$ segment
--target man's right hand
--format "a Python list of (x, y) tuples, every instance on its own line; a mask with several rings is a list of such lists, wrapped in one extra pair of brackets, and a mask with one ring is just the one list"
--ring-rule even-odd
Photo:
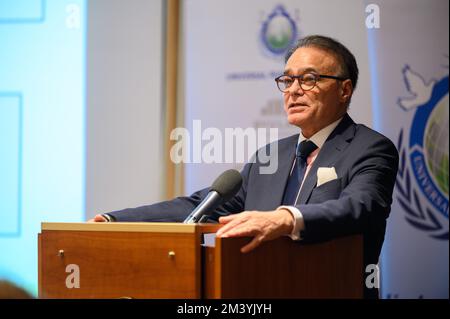
[(104, 217), (100, 214), (96, 215), (93, 219), (91, 219), (86, 222), (107, 222), (106, 218)]

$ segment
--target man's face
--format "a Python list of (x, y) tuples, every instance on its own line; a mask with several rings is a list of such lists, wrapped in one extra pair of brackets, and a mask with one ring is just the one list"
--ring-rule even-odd
[[(304, 136), (308, 138), (321, 129), (330, 124), (342, 116), (346, 111), (346, 105), (345, 103), (351, 94), (351, 85), (350, 80), (346, 80), (344, 84), (334, 79), (319, 78), (314, 88), (305, 92), (296, 80), (284, 95), (284, 107), (287, 114), (288, 122), (301, 128)], [(313, 47), (303, 47), (298, 49), (294, 52), (286, 63), (285, 70), (285, 75), (301, 75), (307, 72), (325, 75), (340, 76), (339, 71), (339, 65), (337, 59), (331, 54), (324, 50)]]

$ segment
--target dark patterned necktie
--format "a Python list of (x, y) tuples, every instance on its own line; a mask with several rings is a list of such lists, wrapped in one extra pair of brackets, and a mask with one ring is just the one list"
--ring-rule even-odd
[(296, 198), (306, 171), (307, 163), (307, 158), (317, 147), (313, 142), (308, 140), (304, 140), (297, 146), (296, 151), (296, 159), (294, 167), (290, 176), (287, 183), (283, 198), (282, 205), (295, 205)]

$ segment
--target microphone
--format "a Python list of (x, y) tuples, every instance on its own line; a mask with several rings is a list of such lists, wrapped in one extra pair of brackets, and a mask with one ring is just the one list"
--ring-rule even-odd
[(201, 222), (203, 220), (215, 209), (220, 205), (228, 201), (238, 192), (241, 187), (242, 183), (242, 178), (240, 174), (237, 170), (231, 169), (222, 173), (212, 184), (211, 189), (207, 195), (203, 200), (191, 213), (184, 221), (183, 223), (190, 224)]

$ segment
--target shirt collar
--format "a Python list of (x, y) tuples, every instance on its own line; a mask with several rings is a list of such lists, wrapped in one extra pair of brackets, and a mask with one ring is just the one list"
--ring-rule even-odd
[(329, 136), (335, 128), (336, 128), (343, 118), (343, 117), (339, 118), (339, 119), (325, 127), (316, 133), (310, 138), (309, 139), (305, 138), (301, 132), (298, 140), (298, 144), (305, 140), (309, 140), (315, 143), (319, 149), (322, 148), (323, 145)]

